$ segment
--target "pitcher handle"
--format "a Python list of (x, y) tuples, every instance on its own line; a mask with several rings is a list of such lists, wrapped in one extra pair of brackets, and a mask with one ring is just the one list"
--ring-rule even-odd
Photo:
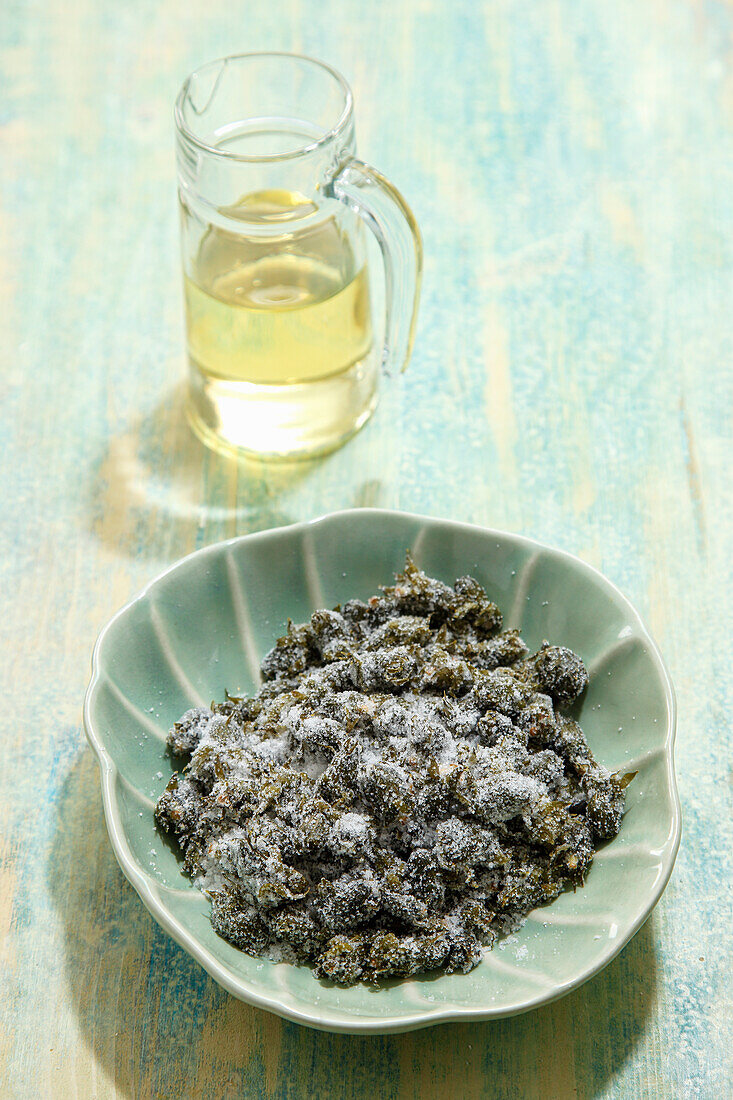
[(348, 158), (327, 186), (327, 193), (345, 204), (365, 222), (378, 241), (384, 265), (386, 314), (384, 344), (382, 352), (382, 368), (388, 375), (393, 365), (403, 371), (408, 364), (414, 341), (422, 275), (422, 238), (413, 213), (398, 190), (376, 169), (354, 158)]

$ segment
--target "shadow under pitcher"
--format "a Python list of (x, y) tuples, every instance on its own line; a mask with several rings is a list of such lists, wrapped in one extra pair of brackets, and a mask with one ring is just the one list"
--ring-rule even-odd
[[(352, 92), (342, 77), (327, 65), (299, 55), (270, 53), (234, 56), (202, 66), (184, 82), (175, 109), (189, 377), (187, 410), (193, 428), (208, 446), (269, 457), (309, 456), (335, 449), (364, 424), (376, 405), (380, 373), (406, 367), (414, 338), (422, 265), (421, 235), (403, 196), (377, 171), (356, 158)], [(378, 348), (372, 328), (371, 281), (363, 224), (374, 233), (384, 262), (384, 345)]]

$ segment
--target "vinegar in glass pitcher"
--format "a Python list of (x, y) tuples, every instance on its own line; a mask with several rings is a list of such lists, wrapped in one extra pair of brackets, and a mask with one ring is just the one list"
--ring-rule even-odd
[[(315, 205), (295, 191), (269, 190), (246, 195), (233, 205), (220, 210), (223, 225), (206, 225), (184, 278), (188, 351), (193, 380), (194, 424), (197, 402), (214, 401), (220, 417), (236, 416), (241, 423), (225, 425), (228, 439), (241, 436), (243, 446), (266, 453), (289, 452), (299, 448), (317, 449), (317, 441), (305, 438), (315, 425), (325, 423), (330, 438), (342, 419), (344, 434), (353, 430), (354, 420), (371, 412), (375, 375), (368, 278), (358, 241), (352, 241), (334, 215), (318, 217)], [(258, 235), (258, 227), (267, 227), (267, 233)], [(205, 424), (211, 415), (201, 415)]]

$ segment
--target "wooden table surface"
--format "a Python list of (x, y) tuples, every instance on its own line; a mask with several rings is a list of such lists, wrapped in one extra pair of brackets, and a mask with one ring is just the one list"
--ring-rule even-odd
[[(732, 9), (714, 0), (274, 0), (270, 3), (10, 0), (0, 10), (0, 313), (2, 449), (2, 700), (0, 827), (0, 1094), (4, 1097), (550, 1098), (728, 1097), (733, 1089), (731, 1015), (731, 529), (730, 437), (733, 286)], [(518, 1018), (486, 1024), (447, 1025), (401, 1036), (356, 1038), (316, 1033), (234, 1001), (156, 926), (117, 867), (103, 824), (97, 769), (81, 730), (80, 713), (94, 637), (110, 615), (163, 566), (204, 543), (350, 506), (395, 507), (519, 531), (576, 553), (604, 571), (641, 610), (669, 663), (680, 705), (677, 764), (684, 810), (683, 844), (670, 886), (646, 926), (605, 971), (557, 1004)], [(230, 52), (268, 48), (310, 52), (339, 66), (355, 89), (360, 154), (391, 176), (411, 202), (425, 237), (426, 271), (417, 345), (408, 375), (386, 387), (377, 416), (345, 449), (317, 463), (278, 469), (246, 467), (208, 453), (192, 438), (181, 417), (182, 333), (170, 107), (183, 76), (200, 62)]]

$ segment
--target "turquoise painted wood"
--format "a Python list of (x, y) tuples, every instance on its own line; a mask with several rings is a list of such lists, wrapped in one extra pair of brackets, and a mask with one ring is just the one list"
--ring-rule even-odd
[[(90, 0), (10, 0), (0, 14), (0, 403), (2, 454), (2, 731), (0, 735), (0, 1093), (9, 1097), (501, 1098), (718, 1097), (731, 1093), (731, 680), (728, 644), (731, 580), (730, 426), (733, 295), (733, 87), (729, 55), (733, 11), (715, 0), (590, 0), (388, 0), (278, 0), (258, 6), (203, 0), (100, 4)], [(159, 930), (122, 877), (106, 839), (95, 765), (81, 733), (80, 712), (94, 636), (112, 612), (165, 564), (209, 541), (359, 504), (395, 507), (512, 529), (578, 553), (612, 578), (643, 612), (668, 661), (681, 705), (677, 759), (686, 829), (673, 881), (652, 917), (614, 964), (568, 998), (524, 1017), (483, 1025), (448, 1025), (402, 1036), (362, 1039), (314, 1033), (233, 1001)], [(182, 347), (170, 112), (180, 81), (195, 64), (230, 51), (267, 48), (307, 51), (339, 66), (355, 89), (360, 153), (385, 171), (408, 196), (424, 233), (427, 268), (417, 344), (410, 371), (390, 386), (373, 421), (345, 449), (315, 464), (273, 469), (235, 463), (202, 451), (180, 418)]]

